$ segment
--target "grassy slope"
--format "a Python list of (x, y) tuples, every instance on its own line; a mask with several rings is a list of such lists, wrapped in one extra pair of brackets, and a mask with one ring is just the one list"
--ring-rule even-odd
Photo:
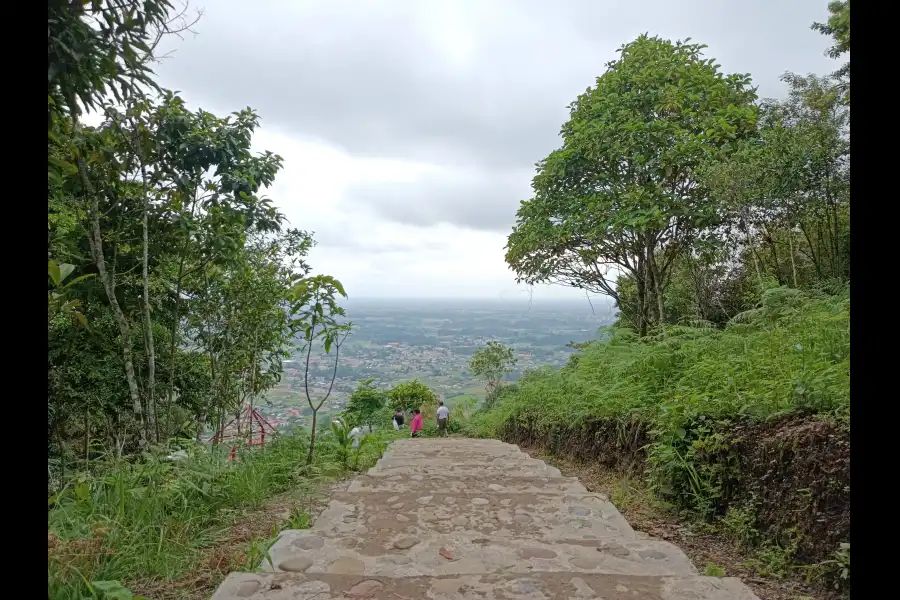
[(476, 431), (490, 435), (511, 419), (533, 419), (535, 428), (548, 432), (558, 424), (568, 427), (598, 417), (626, 419), (636, 416), (653, 423), (662, 438), (680, 435), (700, 418), (715, 419), (742, 416), (761, 419), (799, 409), (846, 416), (849, 409), (849, 366), (850, 356), (849, 297), (843, 296), (809, 299), (792, 290), (771, 290), (762, 308), (723, 331), (679, 327), (669, 329), (666, 336), (640, 342), (628, 331), (616, 331), (607, 343), (594, 343), (578, 355), (574, 365), (558, 370), (544, 369), (527, 375), (497, 408), (473, 422)]
[[(258, 513), (278, 494), (290, 490), (310, 493), (328, 482), (346, 475), (352, 468), (366, 468), (377, 460), (394, 431), (384, 431), (362, 445), (358, 457), (353, 450), (347, 457), (329, 436), (320, 438), (313, 467), (304, 469), (308, 435), (281, 435), (263, 449), (247, 453), (235, 461), (227, 461), (225, 454), (198, 447), (190, 458), (175, 462), (151, 456), (135, 463), (122, 463), (97, 467), (94, 474), (77, 474), (53, 499), (48, 515), (48, 597), (53, 600), (67, 600), (106, 596), (94, 582), (117, 581), (134, 590), (154, 590), (154, 599), (190, 597), (190, 591), (166, 583), (184, 581), (207, 569), (214, 570), (199, 592), (208, 596), (217, 579), (231, 570), (254, 569), (265, 556), (265, 546), (278, 531), (271, 531), (261, 539), (244, 539), (244, 551), (210, 560), (220, 545), (232, 538), (232, 531), (247, 513)], [(296, 507), (285, 516), (284, 526), (304, 526), (309, 519), (302, 507)]]

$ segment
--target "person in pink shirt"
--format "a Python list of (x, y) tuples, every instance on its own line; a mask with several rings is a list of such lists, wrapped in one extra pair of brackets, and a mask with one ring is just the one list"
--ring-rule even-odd
[(423, 429), (423, 418), (419, 409), (414, 409), (414, 416), (411, 422), (410, 427), (411, 433), (411, 437), (418, 437), (418, 432)]

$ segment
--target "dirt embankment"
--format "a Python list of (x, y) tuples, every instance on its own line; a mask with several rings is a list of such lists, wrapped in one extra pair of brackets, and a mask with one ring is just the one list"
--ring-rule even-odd
[(789, 417), (773, 423), (735, 426), (727, 432), (733, 444), (727, 457), (710, 456), (709, 460), (733, 459), (737, 461), (739, 473), (726, 491), (722, 508), (743, 502), (753, 502), (755, 506), (756, 526), (760, 533), (787, 545), (789, 537), (797, 542), (796, 562), (810, 564), (829, 559), (842, 542), (848, 542), (850, 537), (850, 433), (840, 426), (810, 417)]
[[(714, 514), (724, 516), (730, 508), (745, 509), (752, 527), (761, 541), (794, 548), (792, 560), (798, 564), (811, 565), (832, 559), (840, 543), (850, 541), (850, 435), (843, 426), (811, 416), (793, 415), (763, 423), (741, 423), (716, 426), (714, 433), (720, 435), (712, 451), (697, 451), (693, 457), (695, 469), (720, 473), (720, 496), (714, 500)], [(629, 477), (641, 477), (647, 467), (647, 445), (651, 442), (647, 425), (638, 421), (625, 424), (610, 420), (595, 420), (575, 429), (553, 431), (537, 436), (534, 429), (526, 424), (511, 422), (503, 432), (503, 440), (577, 461), (597, 464)], [(676, 496), (664, 499), (685, 509), (691, 506), (690, 498)]]

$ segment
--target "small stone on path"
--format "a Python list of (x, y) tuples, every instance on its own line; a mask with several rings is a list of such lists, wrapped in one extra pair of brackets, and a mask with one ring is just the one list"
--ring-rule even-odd
[(557, 553), (551, 550), (542, 548), (525, 547), (519, 550), (518, 554), (524, 559), (538, 558), (547, 559), (557, 558)]
[(365, 564), (360, 560), (350, 557), (343, 556), (339, 558), (330, 564), (328, 568), (328, 572), (342, 574), (361, 574), (365, 572)]
[(601, 563), (597, 560), (592, 558), (584, 557), (577, 557), (570, 560), (569, 563), (576, 567), (580, 569), (591, 570), (596, 568)]
[(408, 549), (414, 546), (420, 542), (420, 540), (416, 538), (412, 537), (402, 537), (393, 543), (394, 548), (403, 550)]
[(304, 572), (313, 564), (313, 560), (308, 557), (302, 556), (293, 556), (279, 563), (278, 568), (283, 571), (298, 572)]
[(357, 584), (347, 591), (347, 595), (357, 597), (366, 597), (379, 588), (383, 587), (382, 583), (376, 580), (366, 580)]

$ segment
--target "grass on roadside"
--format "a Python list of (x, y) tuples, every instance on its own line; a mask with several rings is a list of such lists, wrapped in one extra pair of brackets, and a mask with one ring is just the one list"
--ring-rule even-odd
[[(308, 434), (280, 435), (262, 449), (241, 452), (236, 461), (228, 461), (226, 448), (190, 447), (188, 458), (178, 461), (167, 460), (164, 454), (146, 454), (140, 461), (96, 464), (90, 473), (79, 473), (71, 477), (58, 493), (50, 498), (48, 516), (48, 599), (53, 600), (80, 600), (88, 598), (132, 598), (128, 588), (148, 588), (159, 582), (173, 581), (204, 567), (209, 551), (226, 538), (237, 519), (248, 511), (259, 510), (272, 496), (291, 489), (311, 491), (326, 482), (372, 465), (381, 456), (388, 441), (397, 435), (391, 430), (370, 435), (357, 451), (342, 443), (332, 434), (319, 438), (313, 465), (305, 467)], [(220, 568), (236, 570), (254, 568), (265, 557), (265, 542), (250, 541), (260, 546), (247, 552), (242, 565), (232, 557), (219, 557)], [(308, 525), (309, 515), (301, 509), (290, 516), (291, 525)]]

